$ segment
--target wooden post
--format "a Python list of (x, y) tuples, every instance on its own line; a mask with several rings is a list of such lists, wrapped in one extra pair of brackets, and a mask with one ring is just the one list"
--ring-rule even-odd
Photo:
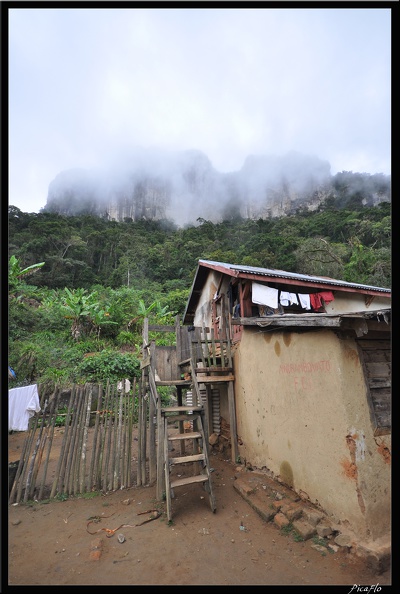
[[(157, 474), (156, 493), (156, 497), (158, 501), (162, 501), (165, 482), (165, 464), (167, 464), (167, 458), (165, 458), (164, 442), (166, 437), (165, 433), (166, 429), (164, 426), (164, 419), (162, 418), (161, 407), (161, 399), (157, 403), (157, 434), (158, 438), (157, 451)], [(165, 418), (165, 423), (167, 422)]]
[(141, 441), (140, 446), (142, 451), (141, 464), (141, 470), (142, 484), (147, 484), (146, 477), (146, 460), (147, 454), (146, 456), (147, 448), (147, 424), (148, 402), (148, 394), (143, 394), (142, 412), (142, 416), (140, 421), (142, 425), (142, 430)]
[(48, 465), (52, 444), (54, 435), (55, 423), (57, 415), (58, 407), (58, 403), (60, 391), (56, 385), (55, 391), (55, 395), (54, 406), (51, 424), (51, 434), (50, 438), (48, 442), (47, 457), (45, 463), (44, 471), (42, 480), (39, 492), (38, 498), (39, 502), (42, 499), (48, 467)]
[(85, 490), (85, 484), (86, 462), (86, 456), (88, 435), (88, 431), (90, 420), (92, 398), (93, 396), (93, 387), (91, 383), (87, 388), (88, 393), (86, 411), (86, 416), (84, 425), (83, 430), (83, 437), (81, 455), (81, 460), (82, 464), (80, 476), (79, 487), (79, 492), (84, 494)]
[(182, 360), (182, 342), (181, 335), (180, 318), (178, 314), (175, 318), (175, 324), (176, 346), (176, 350), (177, 358), (176, 356), (177, 363), (176, 376), (179, 380), (180, 374), (181, 372), (179, 364)]
[(94, 432), (93, 438), (92, 453), (91, 462), (88, 479), (87, 486), (87, 491), (91, 491), (96, 483), (96, 462), (98, 459), (98, 454), (100, 451), (100, 443), (98, 447), (98, 435), (100, 423), (100, 413), (102, 401), (102, 385), (98, 384), (97, 410), (96, 412)]
[(157, 466), (156, 453), (156, 429), (154, 421), (156, 418), (156, 402), (160, 399), (157, 394), (157, 390), (155, 382), (155, 341), (152, 339), (150, 347), (150, 355), (149, 378), (151, 380), (150, 387), (149, 412), (149, 484), (152, 485), (156, 480), (156, 470)]
[(28, 501), (29, 497), (33, 492), (34, 483), (32, 486), (32, 482), (34, 466), (35, 461), (40, 444), (44, 426), (47, 414), (46, 407), (47, 409), (46, 403), (43, 412), (42, 421), (35, 447), (32, 454), (31, 461), (28, 471), (27, 475), (25, 491), (24, 497), (23, 501), (26, 503)]
[(86, 383), (85, 386), (81, 387), (81, 400), (79, 412), (75, 446), (73, 453), (74, 453), (73, 480), (72, 484), (73, 486), (73, 494), (76, 495), (79, 493), (79, 482), (81, 463), (81, 457), (83, 440), (84, 424), (86, 416), (86, 412), (85, 408), (87, 400), (88, 395)]
[(105, 459), (103, 468), (102, 481), (102, 488), (105, 493), (108, 489), (108, 472), (111, 450), (111, 444), (113, 421), (113, 416), (115, 408), (114, 395), (114, 385), (109, 386), (110, 392), (110, 403), (109, 408), (111, 412), (109, 416), (108, 412), (106, 416), (105, 429), (104, 443), (105, 453)]
[(146, 484), (146, 432), (147, 414), (145, 398), (147, 387), (146, 375), (147, 373), (146, 367), (143, 363), (147, 360), (148, 354), (148, 342), (149, 338), (148, 333), (148, 318), (144, 318), (143, 322), (142, 339), (142, 358), (141, 381), (139, 393), (138, 435), (138, 459), (137, 482), (138, 486)]
[(230, 422), (231, 444), (231, 452), (232, 462), (237, 463), (238, 452), (237, 431), (236, 420), (235, 403), (233, 382), (229, 380), (228, 385), (228, 401)]
[(136, 383), (136, 377), (134, 377), (132, 384), (132, 405), (129, 409), (128, 413), (129, 421), (128, 431), (127, 448), (127, 458), (126, 462), (127, 466), (127, 475), (126, 484), (127, 488), (131, 488), (131, 467), (132, 449), (133, 429), (135, 410), (135, 405)]
[[(142, 480), (141, 471), (142, 449), (141, 443), (142, 441), (142, 417), (143, 399), (142, 386), (143, 384), (142, 379), (139, 381), (138, 400), (138, 446), (137, 469), (137, 486), (141, 486), (143, 484)], [(143, 372), (142, 375), (143, 378)]]
[(102, 481), (103, 477), (102, 472), (104, 457), (105, 442), (106, 438), (107, 430), (108, 416), (108, 412), (111, 408), (110, 399), (110, 389), (109, 380), (107, 380), (106, 387), (106, 392), (105, 401), (103, 405), (103, 411), (101, 420), (100, 435), (100, 441), (99, 448), (97, 456), (96, 473), (96, 488), (101, 489), (102, 485)]
[(62, 444), (54, 481), (51, 489), (50, 498), (54, 497), (57, 491), (63, 493), (64, 480), (66, 468), (68, 452), (71, 439), (71, 432), (70, 421), (72, 412), (76, 399), (76, 385), (74, 384), (71, 389), (71, 393), (65, 424), (65, 430)]

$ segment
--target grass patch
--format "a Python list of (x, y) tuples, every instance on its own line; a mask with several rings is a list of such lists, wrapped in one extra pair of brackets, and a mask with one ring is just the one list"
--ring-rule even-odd
[(284, 526), (280, 529), (280, 533), (283, 535), (287, 536), (291, 535), (294, 541), (297, 542), (301, 542), (304, 540), (302, 536), (296, 531), (292, 523), (290, 522), (285, 526)]
[(68, 494), (64, 493), (58, 493), (54, 498), (55, 500), (60, 501), (64, 501), (68, 500), (69, 497)]
[(292, 522), (281, 528), (280, 531), (281, 534), (286, 536), (291, 534), (294, 529)]
[(293, 530), (293, 540), (296, 542), (303, 542), (304, 540), (304, 539), (297, 531)]
[(323, 547), (327, 548), (328, 544), (326, 540), (316, 535), (312, 539), (313, 543), (317, 545), (323, 546)]
[(87, 499), (92, 499), (99, 496), (100, 494), (100, 492), (96, 491), (92, 491), (94, 492), (89, 492), (83, 493), (79, 496), (82, 498)]

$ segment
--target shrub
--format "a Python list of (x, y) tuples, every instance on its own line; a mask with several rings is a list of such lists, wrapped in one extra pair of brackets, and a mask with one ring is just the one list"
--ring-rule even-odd
[(108, 349), (101, 352), (92, 354), (84, 359), (80, 362), (76, 371), (81, 376), (85, 378), (85, 381), (98, 383), (107, 381), (116, 382), (126, 378), (140, 377), (140, 362), (135, 355), (128, 353), (121, 353)]

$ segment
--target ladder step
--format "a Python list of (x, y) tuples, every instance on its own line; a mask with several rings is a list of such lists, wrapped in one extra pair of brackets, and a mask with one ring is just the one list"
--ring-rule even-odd
[(183, 413), (191, 411), (194, 411), (199, 412), (204, 410), (204, 406), (178, 406), (174, 407), (162, 408), (161, 411), (163, 413)]
[(194, 475), (196, 476), (186, 477), (171, 481), (171, 487), (172, 489), (176, 487), (182, 486), (194, 483), (203, 483), (208, 481), (209, 480), (207, 476), (208, 475)]
[(207, 367), (196, 367), (195, 370), (196, 374), (215, 372), (222, 372), (229, 373), (233, 371), (233, 367), (225, 367), (213, 366), (209, 366)]
[(192, 421), (199, 418), (200, 415), (197, 413), (192, 413), (194, 414), (189, 414), (169, 415), (165, 415), (165, 419), (166, 418), (168, 422), (183, 421)]
[(195, 462), (203, 460), (205, 460), (205, 456), (204, 453), (200, 453), (200, 454), (170, 458), (169, 459), (168, 461), (170, 465), (183, 463), (190, 462)]
[[(204, 431), (203, 418), (205, 421), (206, 410), (203, 406), (182, 406), (170, 407), (161, 409), (164, 423), (164, 461), (165, 487), (167, 507), (167, 516), (169, 523), (172, 518), (171, 500), (174, 496), (174, 488), (196, 483), (202, 483), (209, 497), (212, 513), (216, 510), (215, 498), (213, 493), (207, 447), (207, 436)], [(191, 465), (193, 475), (176, 479), (171, 476), (172, 467), (176, 465), (183, 465), (187, 463)], [(181, 456), (169, 458), (169, 447), (173, 441), (180, 442)], [(183, 428), (181, 424), (177, 434), (169, 431), (169, 425), (177, 421), (181, 422), (187, 421), (186, 425), (190, 430), (186, 433), (182, 432)], [(185, 455), (185, 440), (193, 440), (193, 446), (192, 455)], [(198, 398), (203, 399), (202, 394), (198, 392)]]
[(217, 383), (234, 381), (235, 377), (234, 375), (228, 375), (226, 376), (209, 376), (201, 378), (197, 378), (197, 380), (199, 384), (204, 383)]
[(190, 439), (197, 439), (202, 437), (201, 433), (199, 432), (188, 432), (188, 433), (172, 435), (169, 435), (168, 438), (169, 441), (181, 440)]

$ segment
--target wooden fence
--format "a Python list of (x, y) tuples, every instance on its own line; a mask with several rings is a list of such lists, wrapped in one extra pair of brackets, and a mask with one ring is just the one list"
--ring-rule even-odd
[[(108, 383), (105, 389), (100, 385), (73, 386), (62, 430), (56, 427), (60, 420), (60, 408), (59, 403), (62, 390), (56, 386), (53, 394), (41, 404), (41, 412), (32, 416), (15, 474), (9, 494), (9, 504), (57, 497), (61, 498), (96, 491), (108, 492), (133, 486), (136, 470), (132, 454), (134, 425), (137, 412), (135, 404), (140, 396), (136, 396), (136, 379), (131, 390), (125, 393), (125, 381), (121, 389)], [(58, 457), (53, 458), (55, 449)]]

